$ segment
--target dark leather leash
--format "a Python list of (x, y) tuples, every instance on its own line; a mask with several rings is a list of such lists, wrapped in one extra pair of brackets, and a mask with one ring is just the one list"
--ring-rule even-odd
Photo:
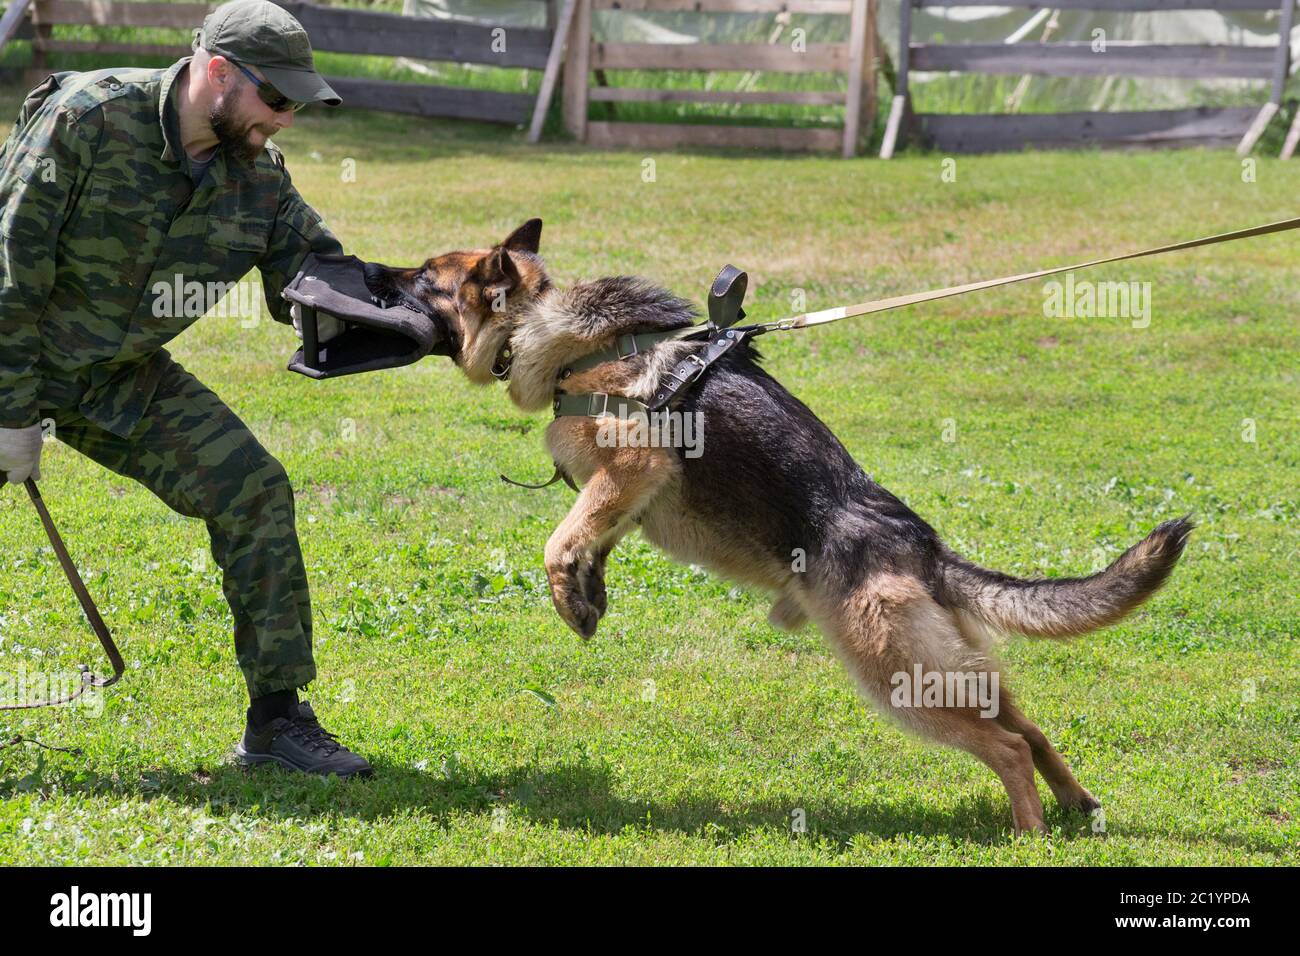
[(33, 709), (68, 703), (82, 696), (90, 687), (105, 688), (114, 684), (123, 676), (125, 668), (123, 658), (71, 558), (55, 526), (34, 479), (27, 478), (25, 486), (55, 552), (81, 607), (111, 662), (114, 672), (111, 678), (97, 678), (86, 664), (78, 665), (82, 682), (72, 694), (60, 698), (32, 703), (0, 705), (0, 711)]

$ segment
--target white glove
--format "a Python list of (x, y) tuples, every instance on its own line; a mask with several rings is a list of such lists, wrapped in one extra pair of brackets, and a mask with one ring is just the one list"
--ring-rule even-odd
[[(318, 344), (322, 344), (337, 336), (346, 330), (346, 324), (336, 317), (322, 312), (317, 312), (317, 320)], [(294, 302), (291, 306), (290, 312), (294, 329), (299, 339), (302, 339), (302, 319), (300, 303)]]
[(29, 477), (40, 480), (39, 460), (43, 443), (43, 437), (40, 425), (36, 424), (25, 428), (0, 428), (0, 472), (5, 473), (7, 481), (14, 484), (21, 484)]

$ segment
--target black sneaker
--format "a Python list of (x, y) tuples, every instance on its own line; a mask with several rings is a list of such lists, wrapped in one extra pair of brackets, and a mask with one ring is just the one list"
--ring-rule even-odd
[(288, 769), (324, 775), (335, 774), (343, 778), (372, 775), (372, 769), (366, 760), (350, 751), (321, 726), (308, 702), (304, 700), (296, 704), (296, 714), (288, 718), (278, 716), (257, 732), (247, 725), (242, 739), (234, 750), (238, 762), (247, 766), (268, 763), (276, 763)]

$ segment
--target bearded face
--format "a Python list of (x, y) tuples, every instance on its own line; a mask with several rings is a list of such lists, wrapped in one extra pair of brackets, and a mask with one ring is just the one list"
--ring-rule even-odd
[(264, 148), (266, 142), (277, 130), (276, 125), (263, 123), (247, 118), (247, 113), (240, 109), (241, 95), (248, 83), (242, 82), (232, 91), (218, 96), (208, 115), (209, 122), (220, 144), (219, 148), (224, 149), (230, 160), (250, 168)]

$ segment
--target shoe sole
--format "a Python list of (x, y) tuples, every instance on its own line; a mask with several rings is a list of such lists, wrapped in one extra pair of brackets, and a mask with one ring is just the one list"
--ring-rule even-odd
[(370, 777), (373, 772), (372, 768), (365, 768), (345, 773), (337, 771), (328, 771), (324, 772), (300, 766), (285, 758), (274, 754), (252, 754), (243, 749), (242, 744), (237, 744), (234, 752), (238, 762), (244, 766), (256, 766), (272, 763), (293, 771), (321, 776), (337, 776), (341, 779), (349, 779), (353, 777)]

